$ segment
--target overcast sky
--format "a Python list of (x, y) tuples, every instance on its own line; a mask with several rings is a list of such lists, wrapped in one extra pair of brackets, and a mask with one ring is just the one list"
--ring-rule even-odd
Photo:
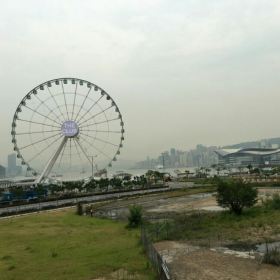
[(56, 1), (30, 0), (6, 1), (0, 0), (0, 120), (1, 137), (0, 142), (0, 163), (6, 164), (6, 155), (12, 151), (10, 129), (13, 113), (22, 97), (35, 86), (49, 79), (67, 76), (76, 77), (88, 80), (101, 86), (113, 97), (120, 108), (125, 122), (126, 137), (121, 159), (144, 159), (146, 155), (155, 156), (162, 151), (173, 147), (184, 150), (192, 148), (199, 143), (207, 145), (224, 145), (245, 141), (279, 136), (280, 72), (280, 0), (142, 0), (80, 1), (62, 0)]

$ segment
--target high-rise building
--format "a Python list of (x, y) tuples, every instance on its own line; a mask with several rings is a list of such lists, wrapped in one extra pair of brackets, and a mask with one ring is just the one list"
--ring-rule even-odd
[(176, 155), (176, 149), (175, 148), (171, 148), (170, 151), (171, 158), (172, 156), (175, 157)]
[(14, 152), (13, 154), (9, 154), (8, 157), (8, 168), (15, 168), (16, 166), (16, 155)]
[(13, 154), (9, 154), (8, 157), (8, 162), (7, 175), (12, 177), (21, 175), (22, 171), (22, 167), (21, 166), (17, 166), (16, 155), (14, 152)]
[(6, 168), (4, 166), (0, 165), (0, 179), (2, 179), (6, 177)]

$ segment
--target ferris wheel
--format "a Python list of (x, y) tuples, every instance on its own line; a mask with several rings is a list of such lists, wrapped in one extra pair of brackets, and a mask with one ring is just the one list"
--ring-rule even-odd
[(62, 180), (72, 180), (83, 179), (92, 176), (96, 172), (111, 166), (118, 156), (123, 145), (124, 135), (124, 125), (120, 111), (116, 103), (107, 92), (95, 84), (81, 79), (73, 78), (59, 78), (42, 83), (30, 91), (20, 102), (15, 112), (12, 123), (12, 141), (17, 157), (25, 167), (27, 171), (38, 177), (35, 182), (39, 183), (53, 177)]

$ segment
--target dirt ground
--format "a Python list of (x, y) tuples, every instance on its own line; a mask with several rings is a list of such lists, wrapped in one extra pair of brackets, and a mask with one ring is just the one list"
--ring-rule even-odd
[(235, 256), (213, 251), (209, 249), (201, 248), (183, 243), (171, 241), (165, 241), (154, 244), (156, 248), (166, 261), (169, 268), (172, 274), (176, 280), (226, 280), (276, 280), (280, 279), (280, 267), (264, 264), (260, 264), (260, 262), (254, 259), (236, 257)]
[[(97, 207), (100, 215), (110, 216), (114, 216), (120, 218), (126, 218), (128, 214), (128, 207), (133, 204), (141, 205), (148, 215), (155, 215), (173, 212), (181, 213), (193, 210), (220, 211), (224, 210), (217, 205), (216, 199), (213, 194), (205, 193), (200, 194), (186, 195), (172, 197), (168, 197), (168, 194), (158, 194), (148, 195), (140, 197), (134, 198), (124, 199), (116, 201)], [(278, 192), (280, 193), (280, 188), (259, 188), (259, 196), (260, 200), (265, 199), (273, 194), (273, 193)]]
[(203, 210), (221, 211), (222, 209), (217, 204), (215, 198), (212, 194), (206, 193), (201, 194), (185, 195), (172, 197), (168, 197), (168, 194), (160, 194), (148, 195), (141, 197), (125, 199), (120, 200), (109, 203), (103, 204), (105, 205), (96, 206), (95, 211), (95, 216), (105, 216), (114, 218), (126, 219), (128, 215), (128, 209), (130, 205), (141, 205), (143, 208), (146, 216), (163, 216), (169, 213), (180, 213), (198, 209)]

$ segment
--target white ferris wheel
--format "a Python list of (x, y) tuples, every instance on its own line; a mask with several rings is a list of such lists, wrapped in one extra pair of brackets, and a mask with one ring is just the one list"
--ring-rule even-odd
[(59, 78), (42, 83), (26, 94), (19, 104), (15, 112), (12, 123), (12, 141), (17, 158), (21, 160), (21, 164), (26, 166), (27, 171), (38, 177), (35, 182), (40, 183), (50, 178), (59, 176), (63, 180), (72, 180), (83, 179), (92, 176), (96, 172), (111, 166), (118, 156), (123, 145), (124, 135), (124, 125), (120, 111), (116, 103), (107, 92), (95, 84), (81, 79), (73, 78)]

